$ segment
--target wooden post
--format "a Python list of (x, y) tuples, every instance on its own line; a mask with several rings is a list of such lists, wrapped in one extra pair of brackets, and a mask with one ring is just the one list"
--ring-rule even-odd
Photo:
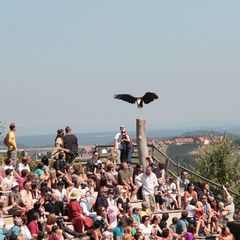
[(136, 134), (137, 134), (136, 138), (137, 140), (138, 156), (140, 164), (143, 166), (144, 172), (145, 170), (147, 165), (146, 158), (148, 155), (147, 139), (146, 134), (146, 120), (142, 119), (137, 119), (136, 122)]

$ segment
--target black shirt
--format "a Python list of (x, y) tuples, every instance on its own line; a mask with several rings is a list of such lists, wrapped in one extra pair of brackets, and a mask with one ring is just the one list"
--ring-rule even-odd
[(73, 153), (78, 153), (78, 141), (77, 137), (73, 134), (66, 134), (63, 139), (64, 143), (64, 148), (71, 150), (69, 151)]

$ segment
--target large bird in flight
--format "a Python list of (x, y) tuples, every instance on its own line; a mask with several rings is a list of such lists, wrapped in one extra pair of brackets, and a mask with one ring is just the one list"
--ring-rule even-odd
[(119, 99), (130, 103), (132, 104), (137, 103), (138, 108), (142, 108), (143, 107), (143, 103), (147, 104), (153, 101), (158, 98), (157, 94), (150, 92), (146, 92), (148, 93), (145, 93), (143, 97), (135, 97), (129, 94), (118, 94), (114, 95), (115, 100), (116, 99)]

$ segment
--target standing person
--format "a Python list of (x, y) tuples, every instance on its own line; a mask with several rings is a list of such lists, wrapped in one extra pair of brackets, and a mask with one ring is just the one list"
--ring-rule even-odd
[(156, 193), (157, 195), (158, 181), (156, 175), (152, 172), (152, 168), (153, 167), (149, 166), (145, 169), (147, 170), (143, 173), (142, 173), (135, 178), (135, 182), (140, 188), (142, 185), (142, 190), (143, 200), (149, 202), (151, 211), (153, 213), (156, 207), (155, 196)]
[(123, 149), (121, 151), (121, 158), (120, 156), (121, 162), (126, 162), (131, 163), (131, 159), (133, 151), (133, 148), (130, 136), (127, 134), (126, 129), (124, 129), (121, 131), (122, 141)]
[(7, 154), (8, 158), (12, 158), (14, 163), (14, 166), (16, 166), (17, 148), (16, 140), (15, 135), (16, 129), (16, 125), (15, 123), (11, 123), (9, 127), (10, 129), (10, 130), (5, 137), (4, 142), (5, 146), (6, 145), (8, 149)]
[(121, 132), (125, 130), (125, 126), (123, 125), (121, 125), (120, 128), (120, 132), (115, 135), (114, 140), (115, 151), (117, 155), (117, 164), (120, 164), (121, 163), (120, 158), (121, 154), (121, 150), (123, 149), (122, 137)]
[(78, 156), (78, 140), (76, 136), (72, 133), (72, 130), (68, 125), (65, 129), (66, 134), (63, 138), (64, 146), (64, 148), (69, 150), (68, 154), (67, 152), (66, 155), (66, 160), (69, 164), (70, 163)]

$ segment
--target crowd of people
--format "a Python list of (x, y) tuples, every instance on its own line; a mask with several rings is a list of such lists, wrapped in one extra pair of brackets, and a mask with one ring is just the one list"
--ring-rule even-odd
[[(78, 153), (78, 142), (70, 127), (58, 130), (53, 151), (53, 159), (49, 160), (45, 155), (38, 164), (36, 170), (32, 172), (29, 165), (30, 157), (26, 156), (22, 157), (21, 161), (17, 161), (16, 156), (17, 145), (15, 137), (16, 125), (11, 123), (10, 130), (3, 141), (8, 148), (7, 157), (1, 168), (0, 187), (0, 239), (42, 239), (59, 240), (73, 238), (80, 239), (86, 236), (90, 239), (101, 240), (115, 240), (180, 239), (192, 240), (199, 236), (206, 236), (212, 233), (221, 233), (220, 239), (235, 239), (228, 229), (227, 223), (233, 221), (235, 208), (232, 197), (224, 186), (225, 201), (221, 202), (216, 201), (214, 194), (211, 190), (208, 183), (203, 184), (202, 188), (196, 191), (194, 184), (189, 181), (188, 172), (183, 171), (176, 181), (172, 177), (167, 175), (163, 163), (154, 162), (150, 156), (146, 158), (146, 170), (139, 163), (135, 166), (131, 162), (131, 157), (133, 150), (131, 140), (124, 126), (120, 126), (120, 132), (114, 137), (114, 147), (105, 162), (101, 161), (97, 151), (93, 151), (92, 156), (87, 162), (86, 166), (79, 163), (73, 163)], [(14, 215), (14, 226), (7, 226), (4, 222), (4, 215)], [(169, 225), (169, 211), (182, 209), (180, 218), (173, 217)], [(142, 200), (141, 207), (136, 207), (137, 200)]]

